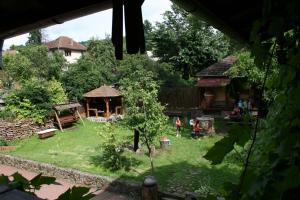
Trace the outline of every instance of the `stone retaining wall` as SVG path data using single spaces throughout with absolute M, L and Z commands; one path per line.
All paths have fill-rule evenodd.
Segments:
M 108 177 L 87 173 L 76 170 L 63 168 L 59 167 L 53 165 L 24 159 L 7 155 L 0 155 L 0 163 L 9 166 L 17 167 L 17 168 L 43 174 L 43 175 L 48 176 L 55 177 L 60 179 L 64 179 L 74 184 L 89 187 L 95 187 L 99 189 L 106 189 L 109 191 L 126 194 L 139 199 L 141 191 L 141 184 L 134 182 L 130 182 L 128 181 L 115 179 Z
M 54 127 L 53 126 L 53 122 L 51 121 L 47 122 L 44 126 L 38 126 L 34 124 L 31 120 L 27 120 L 15 122 L 10 122 L 2 120 L 0 120 L 0 138 L 2 138 L 9 141 L 11 140 L 22 139 L 33 135 L 37 132 L 43 130 Z

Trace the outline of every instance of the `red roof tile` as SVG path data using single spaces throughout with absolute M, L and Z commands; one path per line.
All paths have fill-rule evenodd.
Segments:
M 232 56 L 228 56 L 222 60 L 206 68 L 199 72 L 196 76 L 200 77 L 215 76 L 225 76 L 224 73 L 225 72 L 227 71 L 236 60 L 236 57 Z
M 61 36 L 55 40 L 49 42 L 45 44 L 48 48 L 49 49 L 68 49 L 82 51 L 86 51 L 87 49 L 86 47 L 79 43 L 75 41 L 71 38 L 65 36 Z

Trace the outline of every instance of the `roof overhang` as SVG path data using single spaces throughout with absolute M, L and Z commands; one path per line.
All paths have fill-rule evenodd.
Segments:
M 206 78 L 202 78 L 199 80 L 198 81 L 196 86 L 201 87 L 224 87 L 229 84 L 230 84 L 231 79 L 227 77 L 204 77 Z
M 28 0 L 24 1 L 16 0 L 4 0 L 0 2 L 0 17 L 1 21 L 0 28 L 0 38 L 5 39 L 25 33 L 35 29 L 46 27 L 51 25 L 60 24 L 66 21 L 76 18 L 111 8 L 112 6 L 112 0 L 75 0 L 71 1 L 51 0 Z M 100 26 L 102 24 L 97 24 Z
M 199 17 L 203 20 L 214 26 L 214 27 L 230 36 L 235 39 L 241 41 L 248 42 L 250 35 L 252 26 L 255 21 L 260 18 L 262 13 L 263 1 L 259 0 L 246 1 L 234 0 L 222 0 L 224 1 L 216 0 L 170 0 L 182 7 L 187 11 Z

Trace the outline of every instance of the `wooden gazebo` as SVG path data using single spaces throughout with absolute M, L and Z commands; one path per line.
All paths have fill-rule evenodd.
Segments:
M 113 99 L 119 98 L 120 101 L 117 103 L 120 105 L 115 105 L 115 113 L 117 114 L 121 114 L 122 112 L 122 96 L 120 92 L 116 89 L 111 86 L 104 85 L 84 94 L 83 96 L 86 98 L 86 105 L 87 117 L 91 116 L 90 115 L 90 111 L 94 111 L 97 118 L 99 113 L 103 112 L 105 117 L 109 117 L 111 115 L 110 108 L 110 101 Z M 100 106 L 101 100 L 104 100 L 105 104 L 105 112 L 102 110 L 98 108 L 92 107 L 90 107 L 90 104 L 92 99 L 99 103 Z

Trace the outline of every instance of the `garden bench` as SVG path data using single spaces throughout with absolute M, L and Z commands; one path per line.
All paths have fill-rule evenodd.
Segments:
M 48 129 L 41 131 L 37 132 L 38 135 L 40 139 L 42 139 L 50 137 L 54 135 L 56 130 L 58 129 L 51 128 L 53 129 Z
M 77 121 L 77 118 L 73 115 L 66 115 L 68 116 L 63 116 L 59 117 L 60 122 L 63 127 L 66 123 L 67 124 L 72 123 Z

